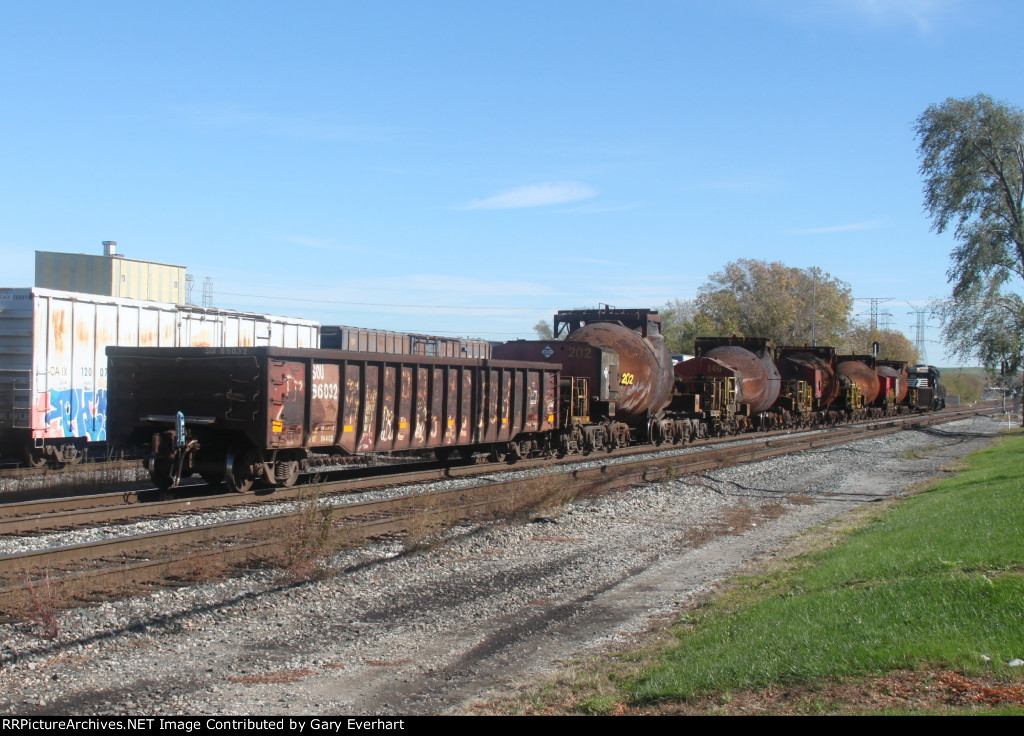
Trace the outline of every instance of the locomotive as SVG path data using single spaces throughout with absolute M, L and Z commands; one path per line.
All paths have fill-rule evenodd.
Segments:
M 595 452 L 635 443 L 674 443 L 749 430 L 819 425 L 934 406 L 934 389 L 910 388 L 906 364 L 861 355 L 839 356 L 832 347 L 778 347 L 761 338 L 700 338 L 693 358 L 674 364 L 662 338 L 660 314 L 649 309 L 603 309 L 558 311 L 553 340 L 521 340 L 494 346 L 490 358 L 395 355 L 355 351 L 273 348 L 108 348 L 110 379 L 109 422 L 113 439 L 146 449 L 151 480 L 164 489 L 193 474 L 241 492 L 258 483 L 286 487 L 295 483 L 309 454 L 434 453 L 438 458 L 487 452 L 495 460 Z

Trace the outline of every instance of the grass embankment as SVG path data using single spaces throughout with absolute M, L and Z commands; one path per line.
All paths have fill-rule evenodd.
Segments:
M 844 527 L 819 531 L 812 543 L 818 549 L 793 557 L 768 575 L 740 580 L 728 593 L 688 615 L 672 633 L 671 640 L 647 651 L 619 657 L 617 664 L 591 672 L 553 697 L 563 707 L 582 712 L 735 712 L 732 703 L 745 703 L 740 712 L 797 712 L 846 711 L 877 708 L 946 708 L 951 705 L 1024 703 L 1024 666 L 1009 666 L 1024 653 L 1024 435 L 1018 433 L 967 459 L 961 473 L 884 509 L 872 509 Z

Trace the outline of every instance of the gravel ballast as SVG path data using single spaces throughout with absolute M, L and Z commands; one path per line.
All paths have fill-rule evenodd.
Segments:
M 296 584 L 269 570 L 59 613 L 57 640 L 42 639 L 40 626 L 25 622 L 0 625 L 0 712 L 11 714 L 138 714 L 281 715 L 358 713 L 407 714 L 457 712 L 551 672 L 567 660 L 631 641 L 705 594 L 754 559 L 772 553 L 794 535 L 858 505 L 900 494 L 907 486 L 939 474 L 944 463 L 985 446 L 1003 425 L 986 416 L 909 431 L 630 489 L 536 512 L 525 520 L 456 527 L 428 545 L 410 549 L 402 542 L 381 543 L 334 556 L 324 579 Z

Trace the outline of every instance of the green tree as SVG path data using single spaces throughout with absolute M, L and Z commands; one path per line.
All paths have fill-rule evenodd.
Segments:
M 979 287 L 962 293 L 960 297 L 937 303 L 934 311 L 942 318 L 944 341 L 954 354 L 966 359 L 977 359 L 991 376 L 999 373 L 1004 360 L 1012 373 L 1020 369 L 1024 350 L 1024 300 L 1015 293 L 986 294 Z
M 714 334 L 769 338 L 778 345 L 837 344 L 846 331 L 853 301 L 849 285 L 817 268 L 800 269 L 789 267 L 779 262 L 741 259 L 725 266 L 723 270 L 710 276 L 708 282 L 700 288 L 695 303 L 698 312 L 706 317 Z
M 944 320 L 943 336 L 954 353 L 964 359 L 979 359 L 990 371 L 1006 359 L 1016 369 L 1022 362 L 1021 328 L 1024 324 L 1020 297 L 1014 293 L 1024 277 L 1024 110 L 982 94 L 967 98 L 951 98 L 930 107 L 916 120 L 916 136 L 919 141 L 920 171 L 924 180 L 924 204 L 937 234 L 952 228 L 957 245 L 952 253 L 948 277 L 953 286 L 952 297 L 936 310 Z
M 684 300 L 676 299 L 667 303 L 660 311 L 662 318 L 662 332 L 665 338 L 666 346 L 671 353 L 686 354 L 694 354 L 694 339 L 699 336 L 707 336 L 713 334 L 712 324 L 710 319 L 703 313 L 699 311 L 694 300 Z
M 946 369 L 942 371 L 941 380 L 945 385 L 947 394 L 959 396 L 962 402 L 972 402 L 980 399 L 984 388 L 984 381 L 982 376 L 964 372 L 960 370 L 953 371 Z

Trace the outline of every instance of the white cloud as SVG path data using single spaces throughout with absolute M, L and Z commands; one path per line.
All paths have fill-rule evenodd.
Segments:
M 839 8 L 848 8 L 854 13 L 866 18 L 873 23 L 883 25 L 908 21 L 924 34 L 933 30 L 937 21 L 957 5 L 958 0 L 839 0 Z
M 762 0 L 762 6 L 789 17 L 797 22 L 820 22 L 847 25 L 853 20 L 875 28 L 885 29 L 911 25 L 922 35 L 932 34 L 951 17 L 963 8 L 962 0 L 790 0 L 786 2 Z
M 549 182 L 509 189 L 491 197 L 475 200 L 458 206 L 457 209 L 469 210 L 486 209 L 506 209 L 534 207 L 584 200 L 596 196 L 596 190 L 580 182 Z
M 879 228 L 885 224 L 886 220 L 873 220 L 864 222 L 813 228 L 799 229 L 788 231 L 788 234 L 797 235 L 824 234 L 827 233 L 856 231 Z
M 638 209 L 643 205 L 637 203 L 614 205 L 608 205 L 604 206 L 591 204 L 579 206 L 579 207 L 568 208 L 568 211 L 580 213 L 598 213 L 626 211 Z

